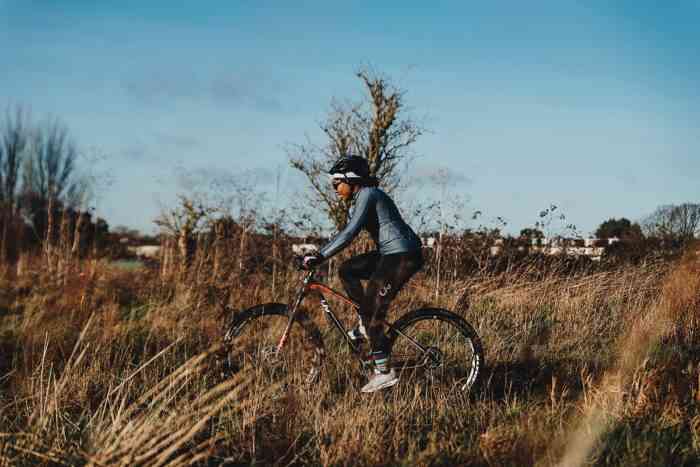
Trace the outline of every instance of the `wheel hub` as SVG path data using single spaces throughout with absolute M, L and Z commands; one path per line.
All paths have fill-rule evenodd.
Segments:
M 259 361 L 262 363 L 271 364 L 275 364 L 280 363 L 281 359 L 277 351 L 276 346 L 267 346 L 260 349 L 259 356 Z
M 443 365 L 444 360 L 444 356 L 442 352 L 438 347 L 434 347 L 427 348 L 424 356 L 424 360 L 426 365 L 429 369 L 434 369 L 438 368 Z

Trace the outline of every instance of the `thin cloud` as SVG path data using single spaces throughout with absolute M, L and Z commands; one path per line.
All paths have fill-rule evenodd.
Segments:
M 626 174 L 622 174 L 615 177 L 623 185 L 630 188 L 635 188 L 639 186 L 639 178 L 633 174 L 628 173 Z
M 141 143 L 137 142 L 128 146 L 121 151 L 121 155 L 126 159 L 132 161 L 141 162 L 145 161 L 148 157 L 148 150 L 147 146 Z
M 201 86 L 195 76 L 184 74 L 168 74 L 162 71 L 158 71 L 154 73 L 143 77 L 130 79 L 123 82 L 123 87 L 128 96 L 143 103 L 152 105 L 165 104 L 175 101 L 187 99 L 188 100 L 197 98 L 200 93 Z
M 175 182 L 178 189 L 186 191 L 226 191 L 236 187 L 258 187 L 270 185 L 275 182 L 275 170 L 264 168 L 258 168 L 250 169 L 238 172 L 218 167 L 210 167 L 186 168 L 182 166 L 175 167 Z
M 282 110 L 282 103 L 279 97 L 281 93 L 280 85 L 263 73 L 237 72 L 228 72 L 206 77 L 197 76 L 193 73 L 169 72 L 161 69 L 147 76 L 135 77 L 123 81 L 122 86 L 127 95 L 145 105 L 167 107 L 180 102 L 202 102 L 229 107 L 233 106 L 271 112 Z
M 453 168 L 438 166 L 429 167 L 425 166 L 421 166 L 413 170 L 409 175 L 409 179 L 412 184 L 419 186 L 434 185 L 448 185 L 453 186 L 459 184 L 468 184 L 472 182 L 467 176 Z
M 158 164 L 163 162 L 165 153 L 170 157 L 180 155 L 189 151 L 195 150 L 202 145 L 195 137 L 172 135 L 162 133 L 154 136 L 146 141 L 138 139 L 122 148 L 119 155 L 130 162 L 136 162 L 142 164 Z
M 157 132 L 155 135 L 155 139 L 158 144 L 173 149 L 186 151 L 196 149 L 202 146 L 201 140 L 191 135 L 183 134 L 176 134 L 161 132 Z
M 282 109 L 281 102 L 277 96 L 279 92 L 278 87 L 273 81 L 263 74 L 227 73 L 214 79 L 209 86 L 209 90 L 213 99 L 218 102 L 243 104 L 245 106 L 267 111 L 278 111 Z

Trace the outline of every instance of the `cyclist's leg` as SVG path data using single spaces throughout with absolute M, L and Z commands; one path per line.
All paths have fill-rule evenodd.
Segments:
M 364 301 L 365 293 L 361 280 L 368 280 L 375 271 L 380 260 L 381 256 L 377 251 L 355 256 L 345 261 L 339 268 L 339 274 L 342 283 L 349 297 L 361 305 Z
M 389 372 L 388 340 L 381 322 L 385 319 L 389 305 L 401 289 L 408 281 L 423 265 L 422 252 L 418 250 L 414 252 L 382 256 L 377 269 L 370 279 L 367 287 L 365 299 L 362 303 L 360 310 L 363 321 L 367 323 L 371 349 L 376 367 L 380 372 Z

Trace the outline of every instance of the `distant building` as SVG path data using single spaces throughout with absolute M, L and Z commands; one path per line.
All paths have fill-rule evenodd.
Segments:
M 308 243 L 306 244 L 296 244 L 292 245 L 292 250 L 295 255 L 300 256 L 316 253 L 319 251 L 318 245 Z
M 129 246 L 127 250 L 134 254 L 138 259 L 158 259 L 160 253 L 161 247 L 158 245 L 145 245 L 141 246 Z
M 422 240 L 422 244 L 423 248 L 434 248 L 437 242 L 437 238 L 435 237 L 424 237 L 420 240 Z
M 585 256 L 594 261 L 599 261 L 604 253 L 607 246 L 611 245 L 621 240 L 614 238 L 603 240 L 595 238 L 580 239 L 555 236 L 557 237 L 537 238 L 530 239 L 529 245 L 519 245 L 516 251 L 551 255 Z M 490 248 L 490 252 L 491 256 L 497 256 L 503 253 L 505 248 L 504 239 L 500 238 L 495 240 Z

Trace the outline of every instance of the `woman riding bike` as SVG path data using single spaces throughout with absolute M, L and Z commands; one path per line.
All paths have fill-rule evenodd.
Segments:
M 314 267 L 343 250 L 363 229 L 367 230 L 377 247 L 377 251 L 361 254 L 346 261 L 340 266 L 339 272 L 344 288 L 350 297 L 360 304 L 358 325 L 348 333 L 353 340 L 368 338 L 375 370 L 369 381 L 361 390 L 366 393 L 392 386 L 398 382 L 398 376 L 390 364 L 390 350 L 382 322 L 385 318 L 389 305 L 403 286 L 423 265 L 420 239 L 404 221 L 392 199 L 378 187 L 377 179 L 370 176 L 367 160 L 359 156 L 346 156 L 340 158 L 329 171 L 336 194 L 345 200 L 354 200 L 354 209 L 346 226 L 326 245 L 317 254 L 304 256 L 303 266 L 308 269 Z M 360 280 L 368 280 L 365 291 Z

